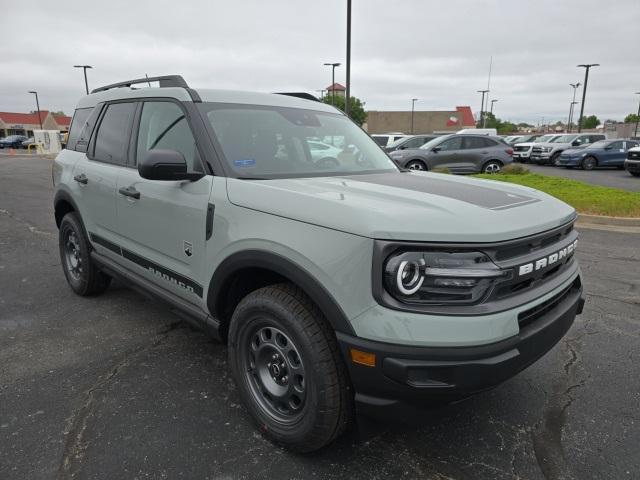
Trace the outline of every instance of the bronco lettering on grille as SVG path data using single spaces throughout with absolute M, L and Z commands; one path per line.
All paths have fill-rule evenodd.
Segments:
M 550 255 L 529 263 L 522 265 L 518 268 L 518 275 L 521 276 L 526 275 L 544 268 L 551 266 L 564 258 L 572 255 L 577 247 L 578 240 L 576 240 L 566 247 Z

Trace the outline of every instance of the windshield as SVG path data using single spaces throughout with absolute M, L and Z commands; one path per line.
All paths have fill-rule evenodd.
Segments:
M 562 135 L 552 140 L 550 140 L 550 142 L 555 143 L 569 143 L 575 139 L 577 137 L 574 135 Z
M 341 175 L 398 171 L 392 161 L 363 130 L 342 114 L 302 109 L 271 106 L 203 103 L 200 107 L 209 122 L 223 150 L 226 162 L 237 177 L 251 179 L 263 179 Z
M 395 148 L 400 145 L 409 140 L 411 138 L 409 137 L 402 137 L 389 144 L 388 147 L 391 148 Z M 374 136 L 374 141 L 376 141 L 378 143 L 376 138 Z
M 431 140 L 419 147 L 421 149 L 425 149 L 427 150 L 432 148 L 441 142 L 444 138 L 447 138 L 451 135 L 446 135 L 448 136 L 443 136 L 437 137 Z
M 545 135 L 543 136 L 539 137 L 533 141 L 535 142 L 533 143 L 542 143 L 549 142 L 555 138 L 557 136 L 551 135 Z

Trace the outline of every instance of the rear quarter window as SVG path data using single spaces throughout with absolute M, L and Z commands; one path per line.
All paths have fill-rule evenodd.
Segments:
M 69 132 L 66 149 L 75 150 L 81 134 L 84 129 L 91 114 L 95 107 L 90 107 L 88 108 L 76 109 L 74 113 Z

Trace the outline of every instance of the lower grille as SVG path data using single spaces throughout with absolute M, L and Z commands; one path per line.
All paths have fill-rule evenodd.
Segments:
M 578 277 L 571 285 L 549 299 L 536 306 L 522 312 L 518 316 L 518 322 L 521 329 L 541 318 L 563 301 L 568 296 L 572 293 L 580 289 L 581 285 L 580 277 Z

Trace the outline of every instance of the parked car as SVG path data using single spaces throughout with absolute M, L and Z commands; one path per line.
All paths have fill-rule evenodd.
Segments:
M 32 146 L 35 142 L 35 141 L 34 137 L 29 137 L 29 138 L 25 140 L 21 143 L 21 147 L 25 149 L 28 149 L 31 144 Z
M 512 184 L 398 169 L 372 139 L 339 110 L 308 96 L 188 88 L 184 79 L 177 75 L 124 81 L 98 89 L 78 101 L 66 147 L 53 162 L 54 206 L 61 267 L 71 290 L 82 297 L 103 294 L 113 278 L 148 293 L 227 345 L 228 366 L 239 397 L 262 434 L 291 449 L 308 453 L 331 443 L 354 422 L 357 410 L 381 416 L 406 412 L 408 407 L 457 401 L 501 384 L 539 359 L 563 338 L 584 306 L 582 278 L 576 253 L 576 209 L 542 192 Z M 335 135 L 346 138 L 345 162 L 329 172 L 318 167 L 309 155 L 308 139 Z M 486 151 L 509 148 L 491 137 L 453 135 L 442 142 L 472 142 Z M 160 80 L 160 88 L 130 87 Z
M 624 167 L 632 176 L 640 177 L 640 147 L 634 147 L 627 152 L 627 158 L 624 163 Z
M 339 154 L 343 152 L 343 149 L 330 144 L 318 141 L 308 140 L 307 144 L 309 148 L 312 159 L 317 164 L 326 167 L 330 167 L 339 165 L 337 159 Z
M 497 136 L 497 130 L 494 128 L 474 128 L 470 129 L 462 129 L 456 132 L 456 134 L 465 134 L 484 135 L 488 135 Z
M 605 140 L 606 136 L 601 134 L 586 133 L 588 134 L 564 134 L 544 144 L 535 145 L 532 149 L 530 158 L 532 163 L 536 163 L 540 165 L 554 165 L 563 151 L 569 148 L 583 146 L 591 144 L 601 140 Z
M 516 143 L 524 141 L 523 136 L 519 135 L 509 135 L 509 136 L 502 137 L 506 143 L 510 145 L 514 145 Z
M 514 151 L 513 156 L 513 161 L 518 161 L 523 163 L 527 163 L 530 159 L 531 152 L 533 147 L 536 143 L 545 143 L 554 139 L 561 135 L 555 134 L 545 134 L 547 135 L 534 136 L 535 138 L 514 144 L 513 147 Z
M 23 141 L 27 140 L 27 137 L 23 135 L 11 135 L 4 138 L 0 139 L 0 149 L 7 148 L 21 148 Z
M 390 145 L 400 139 L 408 137 L 408 135 L 401 133 L 397 133 L 379 134 L 372 134 L 371 136 L 374 141 L 380 146 L 384 148 Z
M 401 138 L 389 145 L 383 148 L 385 151 L 390 152 L 397 150 L 414 149 L 419 148 L 426 143 L 438 137 L 438 135 L 412 135 Z
M 613 167 L 624 168 L 624 163 L 627 156 L 627 151 L 631 148 L 639 146 L 639 142 L 625 139 L 618 139 L 616 140 L 602 140 L 586 146 L 567 149 L 563 151 L 557 159 L 555 165 L 565 167 L 580 167 L 586 170 L 591 170 L 598 167 Z
M 388 154 L 398 166 L 413 170 L 432 170 L 436 168 L 447 168 L 452 173 L 466 174 L 483 172 L 488 173 L 498 173 L 503 166 L 511 163 L 513 150 L 501 138 L 484 135 L 474 135 L 454 134 L 436 138 L 417 149 L 398 150 Z

